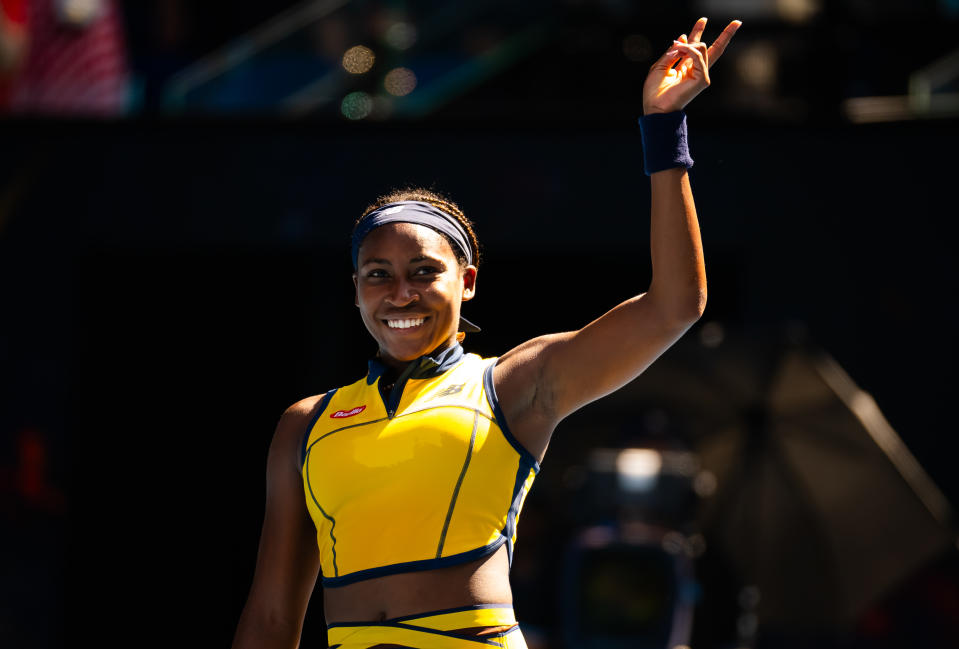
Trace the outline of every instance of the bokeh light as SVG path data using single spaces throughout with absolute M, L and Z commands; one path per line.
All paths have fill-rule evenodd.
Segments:
M 61 16 L 67 24 L 76 27 L 84 27 L 88 25 L 99 16 L 101 10 L 100 3 L 95 0 L 61 0 L 58 4 L 61 12 Z
M 716 348 L 723 342 L 725 334 L 723 327 L 719 322 L 712 321 L 706 323 L 700 328 L 699 335 L 700 341 L 702 345 L 708 348 Z
M 416 77 L 412 70 L 404 67 L 398 67 L 389 72 L 384 79 L 384 87 L 387 92 L 395 96 L 403 96 L 407 95 L 415 89 L 417 82 Z
M 743 84 L 756 89 L 769 92 L 773 89 L 777 81 L 778 51 L 772 43 L 767 41 L 761 41 L 745 45 L 741 48 L 736 59 L 736 70 Z
M 392 24 L 385 32 L 384 37 L 387 43 L 392 47 L 398 50 L 405 50 L 410 48 L 415 42 L 418 36 L 416 28 L 412 23 L 399 21 Z
M 821 0 L 777 0 L 775 4 L 779 14 L 785 20 L 795 23 L 803 23 L 808 21 L 818 13 L 821 9 Z
M 341 103 L 341 111 L 344 116 L 352 120 L 360 120 L 369 116 L 373 108 L 373 100 L 368 93 L 360 91 L 356 91 L 345 96 Z
M 352 74 L 362 74 L 368 72 L 372 67 L 375 60 L 375 55 L 371 49 L 362 45 L 357 45 L 348 49 L 344 54 L 342 58 L 342 65 L 345 70 Z

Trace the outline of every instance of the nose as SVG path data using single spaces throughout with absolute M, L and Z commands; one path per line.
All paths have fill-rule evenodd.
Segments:
M 399 277 L 393 282 L 392 289 L 388 296 L 387 295 L 386 300 L 391 306 L 398 307 L 405 307 L 418 301 L 420 297 L 412 283 L 407 278 Z

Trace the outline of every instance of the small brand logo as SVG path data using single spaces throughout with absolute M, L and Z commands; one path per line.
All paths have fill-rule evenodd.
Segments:
M 452 395 L 462 391 L 466 383 L 461 384 L 454 384 L 449 386 L 430 398 L 430 400 Z
M 344 418 L 353 416 L 358 414 L 365 410 L 366 405 L 362 405 L 348 410 L 340 410 L 335 412 L 330 415 L 331 418 Z

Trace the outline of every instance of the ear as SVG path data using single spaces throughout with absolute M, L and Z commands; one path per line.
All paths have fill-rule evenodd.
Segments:
M 354 273 L 352 276 L 354 287 L 354 305 L 358 307 L 359 306 L 358 293 L 358 288 L 357 275 Z
M 477 268 L 472 265 L 468 265 L 463 271 L 463 289 L 462 300 L 465 301 L 471 300 L 475 296 L 476 290 Z

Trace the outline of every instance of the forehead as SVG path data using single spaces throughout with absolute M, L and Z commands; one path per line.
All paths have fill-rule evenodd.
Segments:
M 445 237 L 431 228 L 418 224 L 399 222 L 386 224 L 372 230 L 362 241 L 359 251 L 360 263 L 367 257 L 388 257 L 396 255 L 413 257 L 423 255 L 442 258 L 447 256 L 456 259 L 449 243 Z

